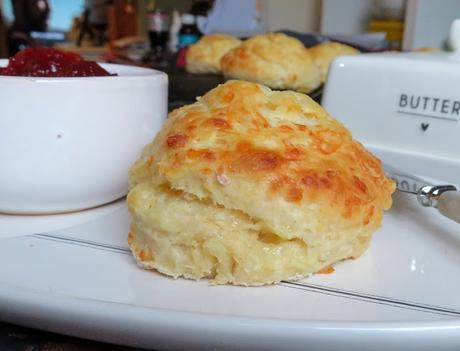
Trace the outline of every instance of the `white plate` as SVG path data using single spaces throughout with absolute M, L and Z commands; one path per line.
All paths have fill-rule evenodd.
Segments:
M 75 226 L 92 220 L 113 212 L 124 206 L 124 198 L 105 205 L 84 210 L 67 213 L 33 215 L 35 214 L 25 215 L 0 213 L 0 238 L 23 236 L 28 234 L 48 232 Z
M 460 348 L 460 226 L 444 218 L 432 209 L 420 208 L 411 196 L 396 194 L 394 208 L 385 215 L 382 229 L 375 234 L 369 249 L 361 258 L 338 263 L 333 274 L 314 276 L 301 282 L 254 288 L 209 285 L 205 282 L 172 279 L 137 267 L 126 244 L 129 216 L 125 207 L 87 223 L 68 229 L 22 237 L 0 239 L 0 320 L 61 333 L 120 344 L 161 349 L 225 349 L 354 350 L 451 350 Z

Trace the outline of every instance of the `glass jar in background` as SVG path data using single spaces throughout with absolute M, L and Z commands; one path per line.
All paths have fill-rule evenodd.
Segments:
M 393 50 L 401 50 L 404 31 L 404 21 L 406 4 L 406 0 L 373 0 L 372 18 L 369 24 L 369 31 L 374 32 L 384 32 L 385 34 L 388 45 L 388 49 Z
M 166 52 L 167 48 L 170 19 L 169 15 L 165 12 L 158 8 L 150 8 L 146 14 L 147 18 L 147 29 L 149 37 L 150 42 L 151 50 L 156 53 L 161 53 Z
M 188 13 L 181 16 L 181 20 L 182 24 L 179 33 L 179 38 L 178 42 L 179 44 L 179 48 L 182 48 L 192 44 L 199 40 L 201 33 L 198 28 L 196 24 L 196 19 L 194 15 Z

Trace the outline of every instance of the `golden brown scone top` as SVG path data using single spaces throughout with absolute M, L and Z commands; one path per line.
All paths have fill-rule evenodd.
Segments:
M 240 210 L 252 217 L 260 219 L 269 230 L 278 233 L 284 238 L 307 237 L 324 231 L 326 226 L 345 228 L 379 227 L 383 210 L 391 207 L 391 194 L 394 190 L 394 183 L 383 174 L 380 161 L 355 140 L 343 125 L 331 117 L 308 96 L 290 91 L 278 92 L 257 84 L 241 81 L 229 81 L 207 93 L 195 103 L 173 111 L 155 140 L 145 148 L 141 157 L 132 168 L 130 174 L 131 186 L 144 182 L 166 183 L 172 188 L 184 191 L 200 199 L 210 199 L 219 205 Z
M 317 88 L 320 84 L 320 75 L 318 69 L 314 63 L 311 54 L 299 40 L 281 33 L 267 33 L 269 34 L 258 35 L 246 40 L 239 46 L 231 50 L 222 58 L 221 63 L 223 74 L 229 78 L 246 80 L 263 84 L 275 89 L 289 89 L 304 92 L 309 92 Z
M 360 53 L 360 51 L 350 46 L 343 44 L 329 41 L 318 44 L 310 48 L 309 50 L 313 57 L 315 64 L 319 67 L 321 74 L 321 81 L 324 82 L 326 78 L 329 67 L 332 61 L 337 57 L 345 55 L 352 55 Z
M 190 73 L 212 73 L 216 74 L 221 72 L 220 60 L 227 52 L 241 44 L 241 40 L 230 35 L 217 33 L 215 34 L 205 35 L 196 43 L 191 45 L 188 49 L 186 55 L 186 70 Z

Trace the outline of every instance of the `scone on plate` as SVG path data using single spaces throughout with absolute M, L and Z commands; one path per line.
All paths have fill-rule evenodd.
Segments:
M 290 91 L 277 92 L 258 84 L 241 81 L 229 81 L 207 93 L 195 103 L 173 111 L 152 143 L 148 144 L 130 171 L 130 190 L 127 201 L 132 220 L 128 242 L 139 265 L 175 277 L 195 279 L 207 278 L 216 284 L 260 285 L 302 278 L 341 260 L 360 256 L 368 246 L 371 235 L 380 227 L 384 209 L 390 208 L 394 183 L 383 174 L 380 161 L 353 139 L 349 131 L 306 95 Z
M 321 81 L 325 82 L 327 75 L 328 70 L 331 63 L 335 58 L 340 56 L 349 55 L 359 54 L 360 51 L 350 46 L 336 42 L 332 42 L 328 41 L 316 45 L 310 48 L 309 50 L 313 57 L 315 63 L 320 70 L 321 77 Z
M 216 33 L 216 34 L 205 35 L 196 43 L 191 45 L 188 49 L 186 55 L 186 69 L 189 73 L 202 74 L 208 73 L 217 74 L 221 72 L 220 60 L 227 52 L 241 44 L 241 40 L 235 37 L 229 35 Z
M 321 82 L 319 69 L 314 63 L 312 55 L 299 40 L 281 33 L 267 33 L 269 34 L 258 35 L 246 40 L 239 46 L 233 49 L 223 56 L 221 63 L 223 74 L 228 78 L 245 80 L 260 83 L 275 89 L 288 89 L 308 93 L 319 87 Z

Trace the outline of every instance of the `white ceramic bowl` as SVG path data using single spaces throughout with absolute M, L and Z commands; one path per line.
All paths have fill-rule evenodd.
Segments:
M 167 115 L 167 93 L 168 79 L 165 73 L 149 69 L 121 65 L 101 64 L 105 69 L 119 75 L 109 77 L 53 78 L 10 77 L 0 76 L 0 212 L 11 213 L 54 213 L 80 210 L 108 203 L 127 194 L 128 170 L 140 153 L 144 145 L 153 139 Z M 0 60 L 0 66 L 5 66 L 8 60 Z

